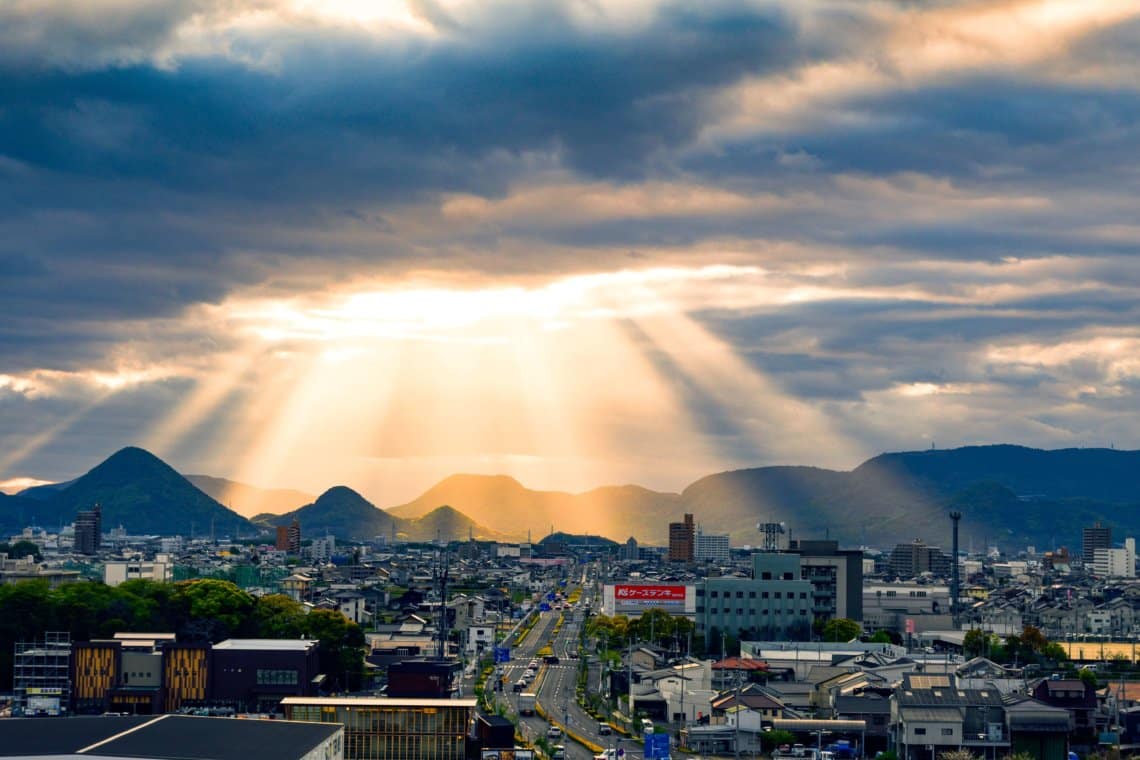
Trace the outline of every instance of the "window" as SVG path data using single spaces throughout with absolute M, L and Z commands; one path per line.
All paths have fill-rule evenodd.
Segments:
M 256 674 L 256 683 L 259 685 L 279 685 L 294 686 L 298 684 L 298 671 L 289 669 L 262 669 L 258 668 Z
M 710 592 L 710 597 L 713 598 L 718 598 L 718 593 L 715 589 Z
M 953 736 L 953 728 L 941 728 L 941 736 Z
M 743 616 L 743 608 L 737 608 L 736 613 L 739 616 Z
M 743 598 L 743 592 L 741 591 L 737 591 L 736 594 L 736 598 L 740 599 Z
M 761 593 L 761 597 L 764 599 L 768 599 L 769 597 L 769 592 L 765 591 Z
M 770 571 L 763 571 L 761 575 L 761 579 L 764 580 L 770 580 L 772 579 L 772 575 Z
M 927 731 L 925 727 L 917 727 L 914 731 L 915 735 L 926 735 Z
M 806 599 L 807 597 L 807 593 L 805 592 L 801 592 L 799 596 L 800 599 Z
M 749 594 L 749 598 L 753 598 L 752 599 L 756 598 L 756 592 L 754 591 L 750 591 Z
M 782 598 L 782 592 L 774 592 L 774 598 L 778 599 Z

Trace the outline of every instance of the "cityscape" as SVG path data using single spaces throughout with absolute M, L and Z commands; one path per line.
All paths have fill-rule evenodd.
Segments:
M 198 535 L 139 533 L 108 523 L 98 502 L 55 531 L 29 524 L 0 547 L 0 677 L 12 685 L 0 730 L 12 755 L 77 755 L 94 744 L 122 757 L 228 757 L 247 743 L 275 747 L 273 756 L 336 758 L 517 758 L 814 757 L 995 757 L 1064 758 L 1140 748 L 1140 597 L 1135 540 L 1107 522 L 1081 526 L 1071 547 L 965 546 L 960 537 L 972 514 L 951 509 L 937 522 L 909 526 L 916 537 L 890 546 L 851 546 L 825 536 L 803 536 L 794 522 L 759 522 L 742 531 L 713 532 L 692 512 L 649 528 L 649 540 L 560 532 L 518 540 L 477 539 L 468 520 L 421 541 L 398 529 L 371 536 L 308 528 L 299 509 L 256 521 L 252 533 L 205 531 Z M 124 459 L 152 468 L 157 458 L 127 450 L 65 485 L 34 487 L 19 497 L 39 504 L 98 480 L 110 505 L 145 490 L 146 470 L 116 467 Z
M 1109 760 L 1140 756 L 1140 577 L 1140 0 L 0 0 L 0 758 L 148 760 Z

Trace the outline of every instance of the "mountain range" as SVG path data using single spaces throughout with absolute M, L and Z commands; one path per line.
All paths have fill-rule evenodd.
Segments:
M 1113 528 L 1117 539 L 1140 532 L 1140 452 L 1109 449 L 1038 450 L 1009 444 L 881 454 L 846 472 L 799 466 L 760 467 L 713 474 L 696 481 L 679 493 L 659 492 L 633 485 L 603 487 L 580 493 L 530 490 L 508 476 L 456 475 L 446 478 L 413 501 L 383 511 L 345 485 L 333 487 L 309 503 L 280 514 L 260 514 L 251 522 L 207 494 L 241 493 L 242 484 L 197 475 L 188 480 L 145 450 L 124 448 L 84 476 L 68 482 L 30 488 L 13 497 L 0 494 L 0 524 L 11 532 L 34 521 L 51 528 L 71 521 L 77 509 L 103 503 L 105 527 L 123 524 L 130 533 L 180 532 L 242 534 L 299 520 L 306 536 L 329 534 L 342 538 L 395 537 L 410 540 L 478 538 L 536 540 L 555 531 L 656 544 L 667 542 L 667 524 L 690 512 L 707 533 L 729 533 L 734 545 L 759 544 L 758 522 L 784 522 L 793 538 L 833 538 L 845 545 L 888 546 L 917 538 L 943 546 L 949 545 L 949 509 L 962 510 L 962 547 L 1079 546 L 1081 527 L 1098 521 Z M 247 511 L 256 503 L 287 510 L 308 494 L 254 488 L 241 506 Z

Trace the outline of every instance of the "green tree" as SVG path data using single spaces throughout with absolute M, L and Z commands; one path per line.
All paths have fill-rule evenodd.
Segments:
M 988 648 L 989 640 L 989 634 L 979 629 L 971 629 L 965 634 L 963 642 L 964 653 L 967 658 L 971 658 L 984 656 Z
M 1077 677 L 1084 683 L 1091 685 L 1096 688 L 1098 684 L 1098 681 L 1096 673 L 1086 668 L 1082 668 L 1077 671 Z
M 20 540 L 10 544 L 0 544 L 0 553 L 4 553 L 11 559 L 19 559 L 30 556 L 37 562 L 42 561 L 42 555 L 39 546 L 32 542 L 24 540 Z
M 889 644 L 894 643 L 888 631 L 880 629 L 873 634 L 872 635 L 869 640 L 872 643 L 878 643 Z
M 360 688 L 363 678 L 363 648 L 365 641 L 360 627 L 350 621 L 338 610 L 315 609 L 305 617 L 305 635 L 319 640 L 319 652 L 322 671 L 329 676 L 333 690 L 354 690 Z
M 844 618 L 834 618 L 826 622 L 823 626 L 821 631 L 821 635 L 824 641 L 835 642 L 847 642 L 858 638 L 862 630 L 859 622 Z
M 188 638 L 216 640 L 253 633 L 255 598 L 230 582 L 212 579 L 199 579 L 175 584 L 177 593 L 187 606 L 189 620 L 182 628 Z
M 302 634 L 306 626 L 304 606 L 292 598 L 282 594 L 274 594 L 261 597 L 256 602 L 255 618 L 258 637 L 269 638 L 296 638 Z

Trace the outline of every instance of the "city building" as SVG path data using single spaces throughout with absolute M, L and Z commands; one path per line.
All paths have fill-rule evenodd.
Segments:
M 1095 561 L 1095 553 L 1097 549 L 1108 549 L 1112 547 L 1112 531 L 1110 527 L 1104 527 L 1099 522 L 1090 527 L 1082 528 L 1082 558 L 1085 566 L 1092 566 Z
M 813 607 L 812 614 L 816 620 L 843 618 L 859 621 L 863 621 L 863 551 L 838 549 L 838 542 L 829 540 L 801 540 L 792 542 L 790 551 L 799 555 L 801 577 L 812 584 Z
M 465 760 L 467 749 L 467 736 L 475 713 L 476 698 L 444 699 L 420 699 L 329 697 L 286 697 L 280 704 L 288 720 L 343 724 L 344 728 L 344 757 L 348 760 L 383 760 L 389 758 L 432 758 L 436 760 Z
M 230 639 L 214 645 L 211 654 L 210 697 L 212 701 L 230 704 L 236 709 L 262 712 L 274 709 L 284 696 L 308 696 L 317 692 L 320 676 L 317 641 L 301 639 Z
M 1094 551 L 1094 559 L 1090 569 L 1097 577 L 1109 577 L 1132 578 L 1136 577 L 1136 551 L 1134 538 L 1126 538 L 1122 548 L 1099 548 Z
M 700 562 L 706 562 L 727 563 L 731 559 L 729 535 L 709 534 L 698 528 L 694 537 L 693 560 Z
M 891 715 L 894 744 L 900 760 L 924 760 L 952 750 L 966 750 L 982 757 L 1004 757 L 1010 752 L 1011 740 L 1000 689 L 992 687 L 977 689 L 963 687 L 952 674 L 932 674 L 907 673 L 892 697 L 894 704 Z
M 899 579 L 910 579 L 928 572 L 939 578 L 949 578 L 951 570 L 951 558 L 935 546 L 928 546 L 919 538 L 908 544 L 897 544 L 891 553 L 887 565 L 888 574 Z
M 186 705 L 201 706 L 208 700 L 210 646 L 206 643 L 177 643 L 174 633 L 118 633 L 111 639 L 75 642 L 72 647 L 72 701 L 74 713 L 83 714 L 101 714 L 108 711 L 129 714 L 155 714 L 174 711 Z
M 911 583 L 896 583 L 892 584 L 870 584 L 862 590 L 863 601 L 862 608 L 864 629 L 870 631 L 882 629 L 899 633 L 919 633 L 930 630 L 945 630 L 953 627 L 950 605 L 950 591 L 948 586 Z
M 76 553 L 90 555 L 97 554 L 102 545 L 102 523 L 101 506 L 97 504 L 90 510 L 79 510 L 74 525 L 74 549 Z
M 159 554 L 152 560 L 133 559 L 129 560 L 108 560 L 104 565 L 104 583 L 109 586 L 117 586 L 128 580 L 142 579 L 160 582 L 170 582 L 173 577 L 173 564 L 167 555 Z
M 668 540 L 668 562 L 689 562 L 694 560 L 694 549 L 695 527 L 692 514 L 685 513 L 682 521 L 669 523 Z
M 811 582 L 802 579 L 799 555 L 773 552 L 758 552 L 752 555 L 752 578 L 728 577 L 707 578 L 697 586 L 696 621 L 698 632 L 706 636 L 719 632 L 755 639 L 808 638 L 811 632 L 813 603 Z
M 288 526 L 276 526 L 276 539 L 275 548 L 279 551 L 283 551 L 292 554 L 296 554 L 300 553 L 301 543 L 301 527 L 298 519 L 294 518 Z

